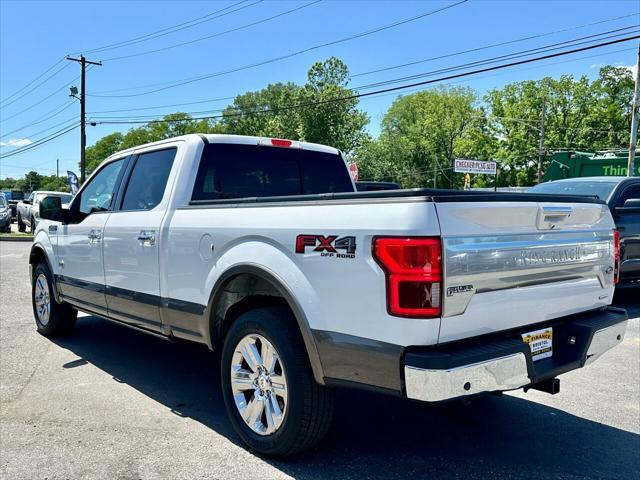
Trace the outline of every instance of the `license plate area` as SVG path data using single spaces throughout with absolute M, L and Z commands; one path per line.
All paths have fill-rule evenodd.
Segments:
M 553 328 L 550 327 L 545 328 L 525 333 L 521 335 L 523 341 L 529 345 L 531 352 L 533 362 L 546 358 L 552 357 L 553 353 Z

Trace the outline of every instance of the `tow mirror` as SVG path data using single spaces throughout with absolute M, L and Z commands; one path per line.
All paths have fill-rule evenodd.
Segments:
M 42 199 L 39 204 L 39 215 L 41 219 L 57 221 L 62 221 L 62 201 L 60 197 L 56 196 L 47 196 Z
M 28 199 L 24 199 L 21 201 L 25 204 L 29 204 L 28 205 L 32 204 L 32 201 Z
M 622 207 L 616 207 L 615 212 L 620 215 L 625 214 L 640 214 L 640 199 L 627 199 Z

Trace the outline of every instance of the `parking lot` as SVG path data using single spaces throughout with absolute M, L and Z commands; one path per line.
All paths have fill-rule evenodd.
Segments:
M 93 317 L 81 316 L 73 336 L 55 341 L 36 334 L 32 317 L 28 271 L 29 243 L 0 242 L 0 476 L 7 479 L 58 478 L 241 478 L 246 479 L 385 478 L 640 478 L 640 293 L 627 292 L 615 301 L 629 310 L 632 317 L 624 343 L 588 368 L 562 376 L 560 395 L 551 396 L 540 392 L 517 392 L 479 399 L 467 404 L 457 403 L 429 406 L 366 393 L 340 391 L 334 425 L 326 440 L 311 452 L 286 462 L 260 458 L 243 449 L 228 423 L 221 400 L 215 355 L 198 345 L 172 344 Z

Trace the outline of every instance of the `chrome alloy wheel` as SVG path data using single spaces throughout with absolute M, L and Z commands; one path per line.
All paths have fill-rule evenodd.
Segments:
M 236 407 L 247 425 L 256 433 L 260 435 L 269 435 L 275 433 L 282 425 L 286 411 L 288 392 L 284 367 L 274 346 L 264 336 L 257 334 L 249 334 L 242 338 L 235 348 L 231 363 L 231 385 Z
M 44 326 L 48 325 L 50 314 L 50 295 L 49 288 L 46 276 L 42 273 L 37 276 L 34 292 L 34 299 L 36 307 L 36 312 L 40 323 Z

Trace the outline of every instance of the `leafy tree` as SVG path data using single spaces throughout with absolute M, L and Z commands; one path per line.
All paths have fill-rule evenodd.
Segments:
M 102 161 L 114 153 L 122 149 L 123 134 L 119 132 L 115 132 L 99 139 L 95 145 L 88 147 L 85 153 L 87 174 L 91 173 Z
M 378 180 L 397 180 L 405 187 L 457 187 L 463 180 L 453 174 L 451 167 L 454 158 L 461 157 L 480 159 L 490 159 L 496 144 L 487 127 L 487 121 L 483 110 L 479 108 L 476 94 L 469 87 L 441 87 L 398 98 L 392 105 L 382 120 L 381 134 L 378 140 L 365 144 L 357 153 L 356 158 L 363 178 Z
M 332 56 L 327 61 L 314 63 L 308 73 L 307 83 L 302 87 L 290 82 L 273 84 L 259 91 L 246 93 L 235 98 L 233 104 L 223 111 L 222 125 L 227 133 L 259 136 L 287 138 L 331 145 L 347 153 L 352 152 L 366 137 L 364 128 L 368 120 L 365 113 L 357 109 L 358 99 L 352 98 L 336 102 L 332 100 L 353 96 L 355 92 L 348 88 L 348 67 L 340 60 Z

